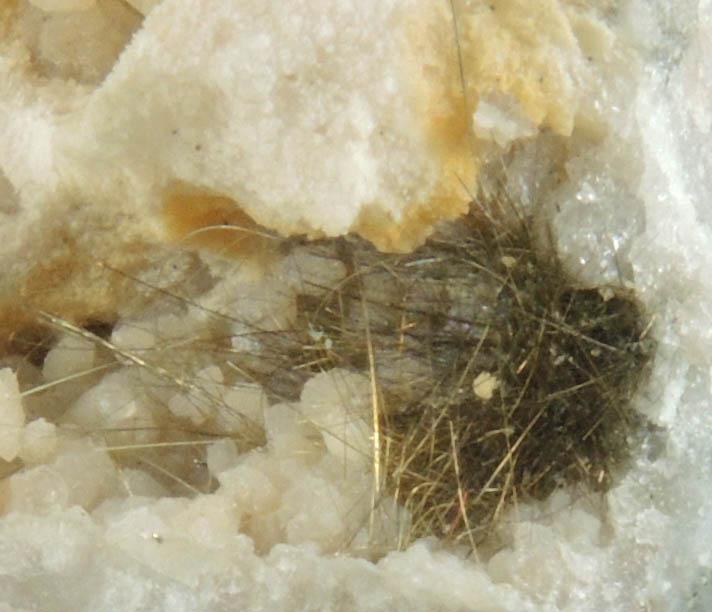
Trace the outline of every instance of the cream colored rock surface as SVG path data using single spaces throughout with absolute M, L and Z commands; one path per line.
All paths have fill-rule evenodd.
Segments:
M 173 0 L 137 3 L 107 0 L 88 3 L 15 1 L 0 8 L 0 63 L 5 76 L 0 84 L 1 137 L 7 144 L 0 152 L 4 221 L 0 229 L 7 265 L 0 292 L 12 322 L 23 318 L 9 303 L 18 293 L 28 305 L 61 311 L 76 320 L 105 316 L 138 290 L 112 269 L 138 275 L 174 241 L 245 255 L 244 235 L 236 247 L 235 232 L 211 230 L 194 237 L 191 232 L 213 224 L 259 224 L 283 235 L 333 236 L 356 231 L 386 250 L 409 250 L 424 240 L 438 220 L 461 215 L 477 188 L 479 166 L 503 146 L 531 137 L 541 127 L 566 136 L 578 126 L 594 134 L 604 131 L 609 104 L 600 96 L 590 100 L 616 51 L 615 39 L 597 12 L 550 0 L 525 11 L 519 1 L 455 3 L 456 20 L 447 3 L 294 1 L 287 3 Z M 32 263 L 17 266 L 19 252 Z

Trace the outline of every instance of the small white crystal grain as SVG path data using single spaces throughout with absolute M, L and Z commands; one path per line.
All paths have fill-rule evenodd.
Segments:
M 7 461 L 13 461 L 19 452 L 22 440 L 25 417 L 21 401 L 17 379 L 13 371 L 9 368 L 5 368 L 0 371 L 0 457 Z

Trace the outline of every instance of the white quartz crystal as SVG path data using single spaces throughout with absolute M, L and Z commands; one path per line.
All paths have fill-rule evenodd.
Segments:
M 94 365 L 95 353 L 95 346 L 91 341 L 75 336 L 65 336 L 50 351 L 45 358 L 43 365 L 43 374 L 46 381 L 52 381 L 88 370 Z
M 305 418 L 315 424 L 322 434 L 327 448 L 335 460 L 342 462 L 346 466 L 358 465 L 363 466 L 368 464 L 372 457 L 372 429 L 371 425 L 372 405 L 371 383 L 366 376 L 346 370 L 336 368 L 311 378 L 305 385 L 301 395 L 301 410 Z
M 25 423 L 25 417 L 16 376 L 10 368 L 2 368 L 0 372 L 0 457 L 6 461 L 11 461 L 19 454 L 22 443 L 23 433 L 23 427 Z

